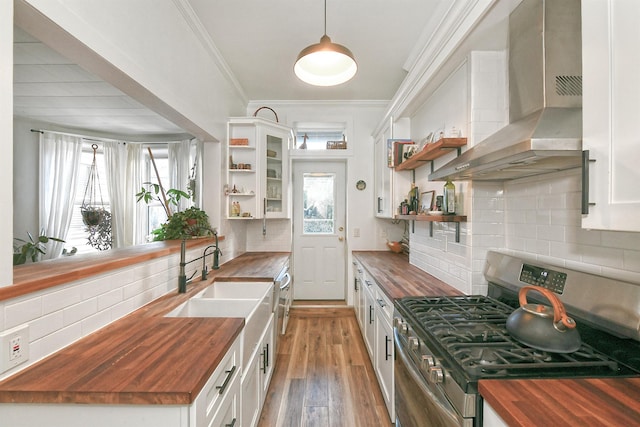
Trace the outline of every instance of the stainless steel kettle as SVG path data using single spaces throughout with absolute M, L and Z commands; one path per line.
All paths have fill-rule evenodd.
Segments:
M 574 320 L 568 316 L 562 303 L 552 291 L 538 286 L 525 286 L 519 290 L 520 307 L 509 316 L 506 323 L 506 329 L 513 338 L 528 346 L 545 351 L 557 353 L 570 353 L 579 349 L 581 345 L 581 339 Z M 537 291 L 551 302 L 551 307 L 544 305 L 527 303 L 527 293 L 532 290 Z

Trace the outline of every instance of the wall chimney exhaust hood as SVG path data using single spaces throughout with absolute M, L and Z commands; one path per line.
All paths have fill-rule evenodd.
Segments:
M 568 169 L 582 167 L 582 80 L 580 0 L 524 0 L 509 16 L 509 81 L 510 123 L 496 133 L 467 150 L 458 157 L 429 175 L 429 180 L 508 180 Z

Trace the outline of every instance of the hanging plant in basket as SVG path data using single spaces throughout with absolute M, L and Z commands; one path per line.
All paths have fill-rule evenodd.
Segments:
M 81 212 L 83 221 L 86 226 L 89 227 L 97 226 L 103 222 L 105 218 L 105 213 L 108 213 L 104 207 L 96 162 L 96 154 L 98 146 L 94 144 L 92 145 L 93 153 L 93 160 L 91 165 L 82 203 L 81 208 Z M 99 203 L 97 197 L 99 195 Z

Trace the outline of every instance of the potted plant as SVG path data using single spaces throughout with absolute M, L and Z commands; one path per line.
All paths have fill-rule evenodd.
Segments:
M 87 244 L 100 251 L 112 249 L 112 237 L 111 214 L 110 212 L 105 210 L 99 223 L 91 226 L 87 226 L 86 231 L 89 235 Z
M 100 206 L 95 206 L 83 205 L 81 208 L 81 213 L 84 224 L 89 227 L 96 226 L 100 224 L 108 213 L 110 213 Z
M 172 217 L 171 205 L 177 207 L 181 199 L 190 199 L 190 195 L 186 192 L 176 189 L 170 189 L 165 192 L 160 184 L 149 182 L 145 182 L 144 185 L 136 195 L 138 202 L 143 201 L 147 204 L 153 200 L 159 201 L 162 205 L 168 218 Z
M 214 235 L 206 212 L 196 207 L 191 207 L 183 211 L 176 212 L 169 218 L 167 222 L 162 224 L 161 227 L 153 231 L 154 236 L 154 240 L 166 240 L 201 237 Z
M 31 233 L 27 232 L 29 239 L 28 241 L 20 238 L 14 238 L 14 242 L 13 265 L 18 265 L 25 264 L 29 258 L 32 262 L 36 262 L 39 260 L 40 256 L 46 254 L 46 245 L 49 241 L 64 242 L 64 240 L 54 237 L 46 236 L 44 229 L 42 229 L 37 239 L 34 239 Z

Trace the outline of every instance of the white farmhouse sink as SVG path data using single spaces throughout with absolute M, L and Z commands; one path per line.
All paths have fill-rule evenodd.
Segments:
M 270 292 L 265 291 L 262 298 L 247 299 L 211 298 L 193 297 L 164 316 L 167 317 L 241 317 L 245 319 L 245 323 L 242 333 L 242 341 L 243 365 L 247 364 L 256 348 L 272 313 L 271 301 L 272 297 Z
M 228 299 L 224 300 L 218 299 L 214 299 L 196 298 L 194 297 L 182 304 L 172 311 L 165 315 L 165 317 L 237 317 L 248 318 L 256 309 L 259 305 L 260 299 Z
M 226 282 L 216 281 L 205 289 L 194 296 L 194 298 L 212 298 L 253 299 L 261 299 L 272 289 L 273 283 L 267 282 Z

